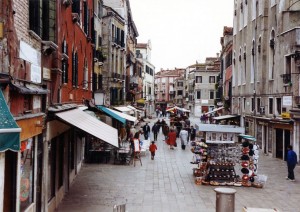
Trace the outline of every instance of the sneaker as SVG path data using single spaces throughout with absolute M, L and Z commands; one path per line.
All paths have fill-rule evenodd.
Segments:
M 287 176 L 286 179 L 286 180 L 290 180 Z
M 295 182 L 295 179 L 290 179 L 290 181 Z

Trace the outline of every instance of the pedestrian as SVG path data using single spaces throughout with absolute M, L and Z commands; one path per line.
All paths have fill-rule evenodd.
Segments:
M 159 118 L 157 122 L 156 122 L 158 126 L 158 134 L 160 132 L 161 124 L 161 122 Z
M 145 140 L 148 140 L 149 135 L 150 131 L 150 127 L 147 122 L 143 127 L 143 132 Z
M 162 131 L 165 137 L 165 141 L 167 139 L 169 131 L 169 126 L 166 124 L 162 126 Z
M 290 144 L 287 148 L 288 152 L 287 153 L 287 159 L 288 173 L 288 177 L 287 175 L 286 179 L 291 181 L 295 181 L 294 173 L 294 169 L 297 163 L 297 156 L 295 152 L 293 150 L 291 145 Z
M 184 128 L 180 131 L 179 135 L 181 142 L 181 147 L 184 151 L 188 140 L 188 132 L 186 128 Z
M 151 159 L 154 160 L 155 152 L 157 149 L 157 147 L 154 141 L 153 140 L 150 146 L 149 145 L 149 150 L 151 153 Z
M 190 139 L 191 141 L 195 141 L 196 134 L 196 130 L 192 125 L 190 128 Z
M 167 144 L 170 145 L 170 149 L 172 149 L 173 151 L 174 147 L 178 146 L 177 145 L 176 140 L 176 133 L 173 128 L 171 128 L 169 134 L 168 132 L 168 137 Z
M 159 117 L 159 109 L 157 107 L 156 112 L 156 117 Z
M 154 138 L 154 141 L 157 141 L 157 136 L 159 131 L 159 127 L 157 123 L 154 123 L 153 127 L 152 125 L 152 130 Z

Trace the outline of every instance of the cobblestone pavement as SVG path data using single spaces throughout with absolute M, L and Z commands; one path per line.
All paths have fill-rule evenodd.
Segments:
M 192 168 L 197 166 L 189 163 L 192 158 L 192 154 L 188 147 L 185 151 L 178 148 L 171 151 L 163 141 L 163 136 L 160 132 L 157 143 L 158 149 L 154 160 L 151 160 L 149 153 L 142 157 L 143 166 L 138 163 L 135 167 L 131 165 L 95 164 L 84 164 L 79 174 L 60 205 L 57 211 L 66 212 L 70 211 L 75 212 L 112 212 L 114 205 L 126 204 L 126 211 L 131 212 L 200 212 L 211 212 L 216 210 L 216 194 L 214 190 L 217 187 L 211 186 L 195 185 Z M 264 174 L 268 176 L 267 183 L 263 189 L 239 187 L 230 187 L 237 190 L 235 197 L 235 211 L 242 211 L 243 206 L 258 208 L 275 208 L 280 211 L 285 212 L 295 212 L 300 211 L 300 168 L 298 165 L 295 170 L 296 182 L 291 182 L 286 180 L 287 172 L 286 164 L 284 161 L 260 154 L 259 163 L 259 174 Z M 197 118 L 191 118 L 192 123 L 196 122 Z

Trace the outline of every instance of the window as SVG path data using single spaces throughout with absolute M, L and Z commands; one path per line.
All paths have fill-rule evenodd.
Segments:
M 257 103 L 257 112 L 261 111 L 260 110 L 261 104 L 261 99 L 259 98 L 256 99 Z
M 215 76 L 209 76 L 209 83 L 215 83 Z
M 182 90 L 178 90 L 177 93 L 177 95 L 183 95 L 183 91 Z
M 209 93 L 209 99 L 214 99 L 214 95 L 215 93 L 212 89 Z
M 83 9 L 84 15 L 83 13 L 84 17 L 83 15 L 84 21 L 83 21 L 84 23 L 84 31 L 87 36 L 89 35 L 89 12 L 88 8 L 87 3 L 85 0 L 83 3 Z
M 243 111 L 245 111 L 246 107 L 246 98 L 243 98 Z
M 66 60 L 62 60 L 62 81 L 63 85 L 64 83 L 68 83 L 68 61 Z
M 85 63 L 83 73 L 83 82 L 82 85 L 83 83 L 83 88 L 86 89 L 88 88 L 88 64 L 86 59 L 85 58 Z
M 282 112 L 281 98 L 276 98 L 276 107 L 277 111 L 276 111 L 279 116 Z
M 201 91 L 197 91 L 196 94 L 196 99 L 201 99 Z
M 74 52 L 73 50 L 72 57 L 72 86 L 78 86 L 78 56 L 77 52 Z
M 269 114 L 273 114 L 273 98 L 269 98 Z
M 196 76 L 196 83 L 202 83 L 202 76 Z
M 183 86 L 183 82 L 178 82 L 177 85 L 178 87 L 182 87 Z
M 72 0 L 72 13 L 78 13 L 76 14 L 80 15 L 80 0 Z
M 255 109 L 255 99 L 253 98 L 251 98 L 251 111 L 252 113 Z
M 51 41 L 55 42 L 56 28 L 55 26 L 56 22 L 56 1 L 54 0 L 43 1 L 29 0 L 29 28 L 36 34 L 44 40 Z

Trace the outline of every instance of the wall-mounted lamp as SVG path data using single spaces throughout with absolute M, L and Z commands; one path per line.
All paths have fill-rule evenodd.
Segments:
M 43 127 L 43 125 L 40 120 L 37 120 L 35 126 L 38 127 Z

